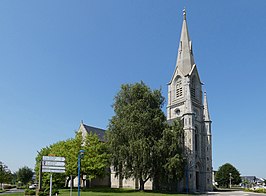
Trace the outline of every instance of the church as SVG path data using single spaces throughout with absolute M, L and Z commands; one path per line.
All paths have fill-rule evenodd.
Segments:
M 185 173 L 186 173 L 184 180 L 180 185 L 180 187 L 184 187 L 188 192 L 205 191 L 212 191 L 212 154 L 211 121 L 209 113 L 206 92 L 202 93 L 202 83 L 194 59 L 192 45 L 189 35 L 186 16 L 186 12 L 184 9 L 183 14 L 183 21 L 179 45 L 177 59 L 175 69 L 172 77 L 168 85 L 168 95 L 167 116 L 167 120 L 171 121 L 177 118 L 181 118 L 184 126 L 184 143 L 185 147 L 184 152 L 188 162 Z
M 177 57 L 176 65 L 172 76 L 168 85 L 168 94 L 167 117 L 168 122 L 171 123 L 174 119 L 179 118 L 183 121 L 184 129 L 184 154 L 187 160 L 187 164 L 183 180 L 178 183 L 177 188 L 179 191 L 194 192 L 203 192 L 212 190 L 212 152 L 211 121 L 209 113 L 206 92 L 202 92 L 202 84 L 193 55 L 192 44 L 189 35 L 186 16 L 186 12 L 184 9 L 183 14 L 183 21 Z M 106 180 L 106 185 L 111 186 L 113 188 L 138 188 L 138 182 L 133 179 L 123 179 L 115 176 L 115 175 L 111 167 L 111 173 L 110 178 Z M 83 135 L 87 132 L 96 132 L 100 139 L 104 133 L 104 130 L 86 126 L 82 123 L 79 130 L 82 131 Z M 152 181 L 147 181 L 145 184 L 145 189 L 152 189 L 153 187 Z

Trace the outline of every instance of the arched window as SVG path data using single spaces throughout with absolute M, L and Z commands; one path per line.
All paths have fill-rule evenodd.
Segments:
M 177 77 L 176 82 L 175 88 L 176 92 L 176 98 L 178 98 L 182 96 L 183 94 L 182 81 L 181 77 Z

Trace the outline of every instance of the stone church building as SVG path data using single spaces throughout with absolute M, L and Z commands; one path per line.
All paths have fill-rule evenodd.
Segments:
M 210 191 L 212 190 L 212 149 L 211 126 L 211 121 L 208 109 L 207 97 L 206 92 L 202 93 L 202 83 L 194 59 L 192 47 L 192 43 L 190 39 L 188 30 L 185 9 L 183 15 L 183 21 L 177 59 L 175 69 L 168 85 L 168 93 L 167 120 L 171 123 L 174 119 L 179 118 L 183 121 L 184 127 L 184 153 L 188 162 L 183 180 L 177 185 L 179 191 L 199 192 Z M 115 176 L 115 175 L 111 168 L 111 174 L 110 179 L 105 182 L 114 188 L 138 188 L 138 183 L 133 179 L 122 179 Z M 96 128 L 86 126 L 83 123 L 80 128 L 83 133 L 88 132 L 95 132 L 102 140 L 104 131 Z M 145 189 L 152 189 L 153 185 L 151 180 L 145 183 Z
M 167 120 L 171 121 L 177 118 L 181 118 L 184 125 L 184 139 L 185 149 L 184 153 L 187 158 L 188 164 L 186 170 L 186 174 L 184 179 L 179 186 L 192 192 L 199 191 L 208 191 L 212 190 L 212 158 L 211 123 L 208 107 L 206 92 L 202 93 L 202 83 L 193 56 L 192 43 L 190 39 L 188 30 L 185 9 L 183 15 L 183 21 L 177 59 L 175 69 L 172 77 L 168 85 L 168 95 L 167 116 Z

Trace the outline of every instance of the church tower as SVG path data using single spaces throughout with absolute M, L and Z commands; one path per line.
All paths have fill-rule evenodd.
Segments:
M 170 122 L 179 117 L 183 122 L 184 128 L 184 154 L 187 159 L 187 165 L 183 181 L 180 183 L 179 188 L 189 192 L 204 191 L 212 191 L 212 158 L 211 123 L 207 100 L 207 95 L 205 91 L 204 95 L 204 99 L 202 95 L 202 84 L 194 59 L 192 47 L 192 43 L 189 36 L 185 9 L 183 12 L 183 21 L 181 34 L 175 70 L 171 79 L 168 85 L 168 95 L 167 116 L 167 120 Z

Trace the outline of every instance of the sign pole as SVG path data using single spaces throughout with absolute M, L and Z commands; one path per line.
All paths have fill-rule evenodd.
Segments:
M 42 159 L 41 164 L 40 173 L 45 172 L 50 173 L 50 191 L 49 196 L 52 196 L 52 173 L 65 173 L 65 157 L 47 156 L 43 156 Z M 39 183 L 39 187 L 41 184 L 42 183 Z
M 50 175 L 50 192 L 49 196 L 52 196 L 52 172 Z
M 72 176 L 71 174 L 71 178 L 70 189 L 70 196 L 72 196 L 72 185 L 73 183 L 72 182 L 73 178 L 72 180 Z
M 42 188 L 42 160 L 41 159 L 40 164 L 39 168 L 40 166 L 39 171 L 39 190 L 43 189 Z

